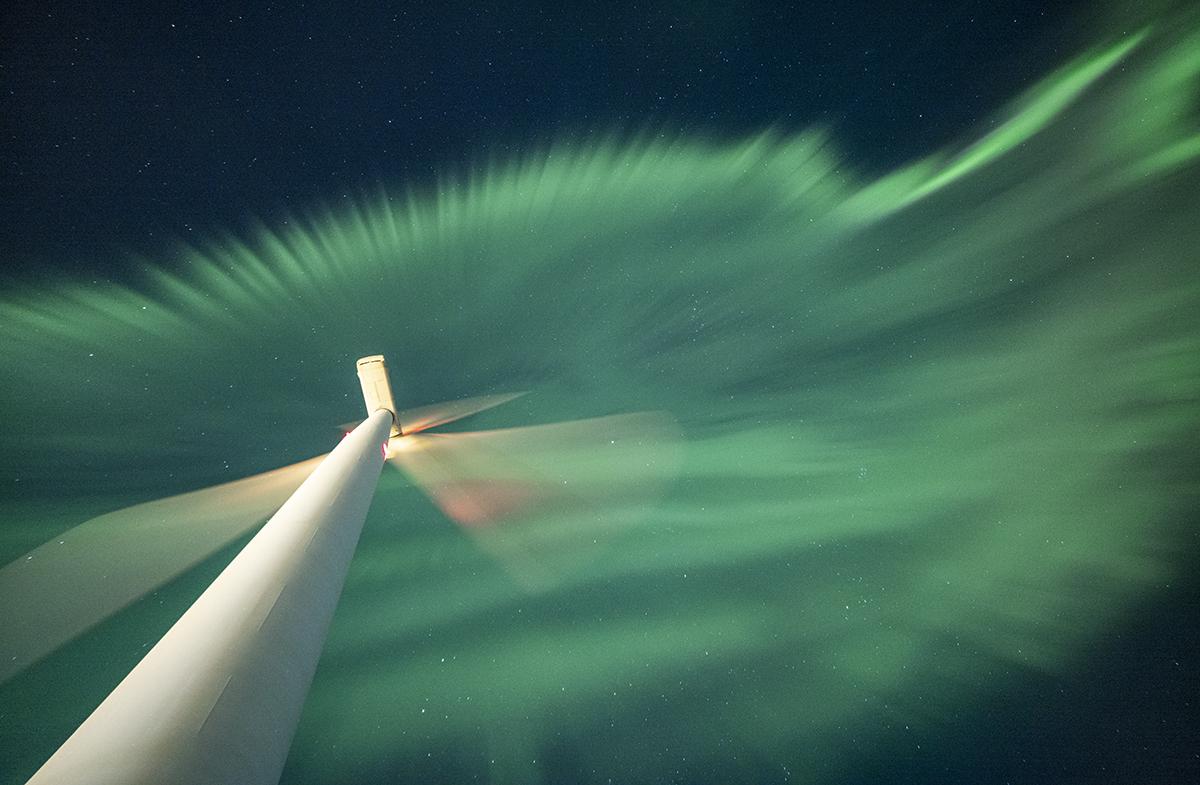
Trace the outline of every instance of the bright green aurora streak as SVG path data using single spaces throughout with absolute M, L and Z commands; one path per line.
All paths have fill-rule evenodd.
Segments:
M 468 428 L 506 427 L 642 410 L 670 411 L 684 434 L 678 467 L 655 463 L 667 490 L 647 508 L 605 507 L 606 536 L 593 543 L 598 511 L 555 522 L 584 556 L 558 581 L 531 591 L 396 473 L 384 474 L 283 782 L 380 781 L 390 772 L 432 781 L 754 779 L 772 771 L 815 780 L 842 769 L 854 745 L 885 743 L 909 727 L 936 727 L 1033 672 L 1067 672 L 1194 558 L 1200 378 L 1200 192 L 1197 181 L 1200 38 L 1192 21 L 1152 29 L 1081 57 L 1017 101 L 978 142 L 868 182 L 854 175 L 823 134 L 765 135 L 735 144 L 659 138 L 562 145 L 443 184 L 433 195 L 379 195 L 147 266 L 137 282 L 70 281 L 5 293 L 0 304 L 0 404 L 4 411 L 3 564 L 81 520 L 116 507 L 282 465 L 329 449 L 332 426 L 358 415 L 353 357 L 386 352 L 403 405 L 523 388 L 533 394 L 470 421 Z M 24 781 L 181 610 L 200 578 L 120 617 L 0 689 L 2 745 L 16 756 L 11 782 Z

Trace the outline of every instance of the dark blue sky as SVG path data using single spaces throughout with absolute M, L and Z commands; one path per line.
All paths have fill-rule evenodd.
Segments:
M 267 219 L 383 183 L 429 184 L 436 172 L 459 172 L 483 157 L 532 148 L 552 138 L 616 130 L 684 132 L 723 137 L 822 123 L 831 127 L 857 166 L 882 169 L 959 137 L 1003 101 L 1075 51 L 1084 37 L 1071 32 L 1082 16 L 1065 3 L 923 3 L 854 1 L 825 4 L 727 4 L 680 2 L 627 5 L 571 4 L 532 10 L 527 4 L 429 4 L 368 10 L 306 5 L 122 3 L 15 4 L 0 13 L 0 242 L 8 273 L 36 275 L 46 267 L 102 270 L 128 250 L 154 255 L 176 238 L 197 239 L 219 228 L 238 229 L 251 216 Z

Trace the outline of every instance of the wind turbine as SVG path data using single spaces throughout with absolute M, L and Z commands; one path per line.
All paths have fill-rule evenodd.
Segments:
M 268 509 L 279 509 L 172 627 L 29 781 L 33 785 L 130 785 L 212 783 L 270 784 L 278 781 L 383 464 L 388 458 L 404 469 L 451 519 L 472 528 L 489 525 L 536 501 L 545 502 L 566 479 L 540 483 L 512 470 L 510 461 L 496 461 L 498 454 L 563 443 L 595 460 L 597 436 L 615 450 L 609 457 L 619 462 L 648 446 L 667 445 L 648 460 L 668 457 L 673 443 L 670 420 L 647 413 L 494 431 L 425 436 L 420 433 L 514 399 L 519 393 L 479 397 L 397 413 L 383 356 L 361 357 L 357 367 L 368 416 L 328 455 L 232 483 L 142 505 L 91 520 L 0 570 L 0 628 L 14 634 L 4 643 L 0 682 L 220 547 Z M 146 545 L 156 531 L 185 531 L 196 522 L 212 525 L 211 536 L 189 539 L 121 573 L 117 559 L 98 558 L 85 546 L 112 534 Z M 66 574 L 75 575 L 77 592 L 68 595 L 51 587 Z

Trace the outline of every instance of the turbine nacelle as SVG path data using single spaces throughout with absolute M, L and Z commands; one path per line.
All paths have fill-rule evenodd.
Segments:
M 356 365 L 368 417 L 380 409 L 388 411 L 392 418 L 390 439 L 403 435 L 392 393 L 384 356 L 379 354 L 358 358 Z

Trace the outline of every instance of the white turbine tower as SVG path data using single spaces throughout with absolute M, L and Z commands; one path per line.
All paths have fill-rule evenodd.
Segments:
M 30 780 L 31 785 L 172 785 L 226 783 L 273 785 L 278 781 L 385 458 L 389 436 L 400 434 L 382 356 L 372 356 L 357 363 L 369 415 L 325 459 L 166 634 Z
M 357 364 L 368 416 L 330 454 L 236 481 L 110 512 L 76 526 L 0 569 L 0 683 L 195 564 L 277 509 L 274 515 L 150 651 L 32 777 L 30 785 L 272 785 L 277 784 L 384 461 L 403 469 L 442 511 L 510 569 L 517 581 L 535 585 L 567 571 L 596 547 L 599 511 L 611 509 L 624 522 L 674 475 L 678 436 L 673 420 L 663 414 L 646 412 L 513 428 L 445 434 L 423 432 L 510 401 L 520 394 L 487 395 L 396 412 L 383 356 L 373 354 Z M 540 528 L 538 522 L 566 517 L 584 525 Z

